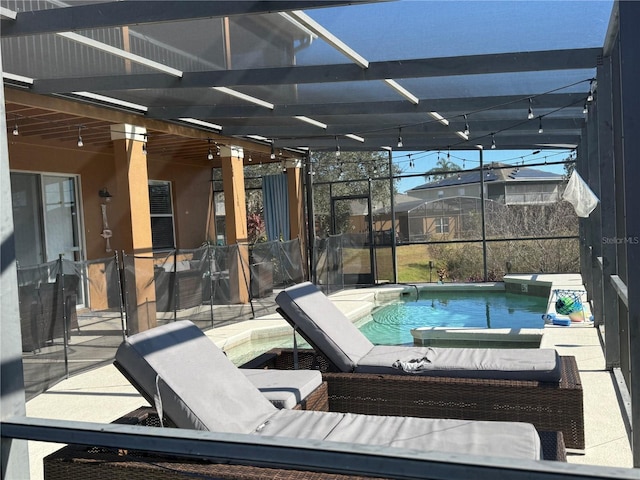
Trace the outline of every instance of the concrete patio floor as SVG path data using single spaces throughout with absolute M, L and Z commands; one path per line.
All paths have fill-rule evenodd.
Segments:
M 614 384 L 615 380 L 611 372 L 605 370 L 605 362 L 598 329 L 586 324 L 575 324 L 570 327 L 545 327 L 541 347 L 555 347 L 561 355 L 574 355 L 579 366 L 584 392 L 586 450 L 580 453 L 569 452 L 568 462 L 580 464 L 625 467 L 632 467 L 632 454 Z M 121 374 L 110 364 L 69 378 L 27 402 L 27 416 L 104 423 L 108 423 L 140 406 L 147 405 L 145 401 Z M 290 335 L 291 329 L 277 314 L 270 314 L 258 318 L 209 330 L 205 333 L 219 346 L 230 353 L 249 338 L 253 340 L 275 335 Z M 330 296 L 340 309 L 352 319 L 358 318 L 370 311 L 374 300 L 380 300 L 388 296 L 397 296 L 398 286 L 386 286 L 369 289 L 348 290 Z M 31 480 L 43 479 L 43 458 L 63 445 L 39 442 L 29 442 Z M 554 288 L 582 288 L 580 275 L 537 275 L 535 280 L 551 282 Z M 524 281 L 535 281 L 529 276 L 512 276 Z

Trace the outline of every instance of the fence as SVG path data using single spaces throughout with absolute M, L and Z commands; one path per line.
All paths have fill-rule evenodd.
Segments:
M 75 263 L 61 258 L 56 261 L 29 267 L 18 267 L 19 303 L 26 398 L 30 399 L 70 375 L 112 361 L 115 351 L 129 331 L 127 321 L 137 314 L 136 309 L 154 303 L 157 324 L 161 324 L 179 319 L 189 319 L 204 330 L 274 312 L 273 291 L 300 282 L 305 278 L 299 240 L 270 242 L 254 245 L 206 246 L 196 249 L 155 253 L 148 256 L 115 253 L 113 257 Z M 244 286 L 249 295 L 245 304 L 239 296 L 240 286 Z

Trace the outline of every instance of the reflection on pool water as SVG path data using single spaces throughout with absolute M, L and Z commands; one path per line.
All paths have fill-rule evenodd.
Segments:
M 480 328 L 543 328 L 544 324 L 541 315 L 546 312 L 547 302 L 545 298 L 499 292 L 463 292 L 459 291 L 443 292 L 426 291 L 421 293 L 419 297 L 386 305 L 375 310 L 370 321 L 359 328 L 374 344 L 413 344 L 413 338 L 409 330 L 421 327 L 457 327 Z

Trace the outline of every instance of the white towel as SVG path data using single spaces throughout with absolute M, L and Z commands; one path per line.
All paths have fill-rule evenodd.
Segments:
M 408 373 L 416 373 L 421 371 L 427 369 L 427 365 L 432 362 L 426 356 L 418 359 L 414 359 L 407 361 L 396 360 L 392 366 L 397 369 L 402 370 Z
M 590 214 L 596 207 L 599 201 L 598 197 L 593 192 L 585 181 L 580 176 L 575 169 L 569 180 L 566 188 L 562 196 L 562 198 L 572 204 L 573 207 L 577 216 L 584 218 L 588 217 Z

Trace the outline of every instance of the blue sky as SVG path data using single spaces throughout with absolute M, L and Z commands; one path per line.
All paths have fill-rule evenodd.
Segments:
M 453 150 L 449 152 L 445 151 L 411 152 L 394 152 L 393 157 L 394 164 L 398 165 L 401 169 L 403 174 L 410 175 L 418 175 L 414 177 L 401 179 L 398 185 L 398 192 L 403 193 L 412 188 L 425 183 L 425 173 L 436 166 L 439 157 L 449 157 L 450 161 L 457 164 L 462 169 L 478 168 L 480 158 L 478 150 L 461 151 Z M 536 165 L 545 162 L 550 163 L 564 161 L 570 154 L 571 150 L 544 150 L 540 151 L 532 150 L 483 150 L 483 161 L 485 165 L 495 161 L 513 165 L 536 166 L 534 168 L 560 174 L 564 173 L 564 165 Z M 410 167 L 413 162 L 413 168 Z

